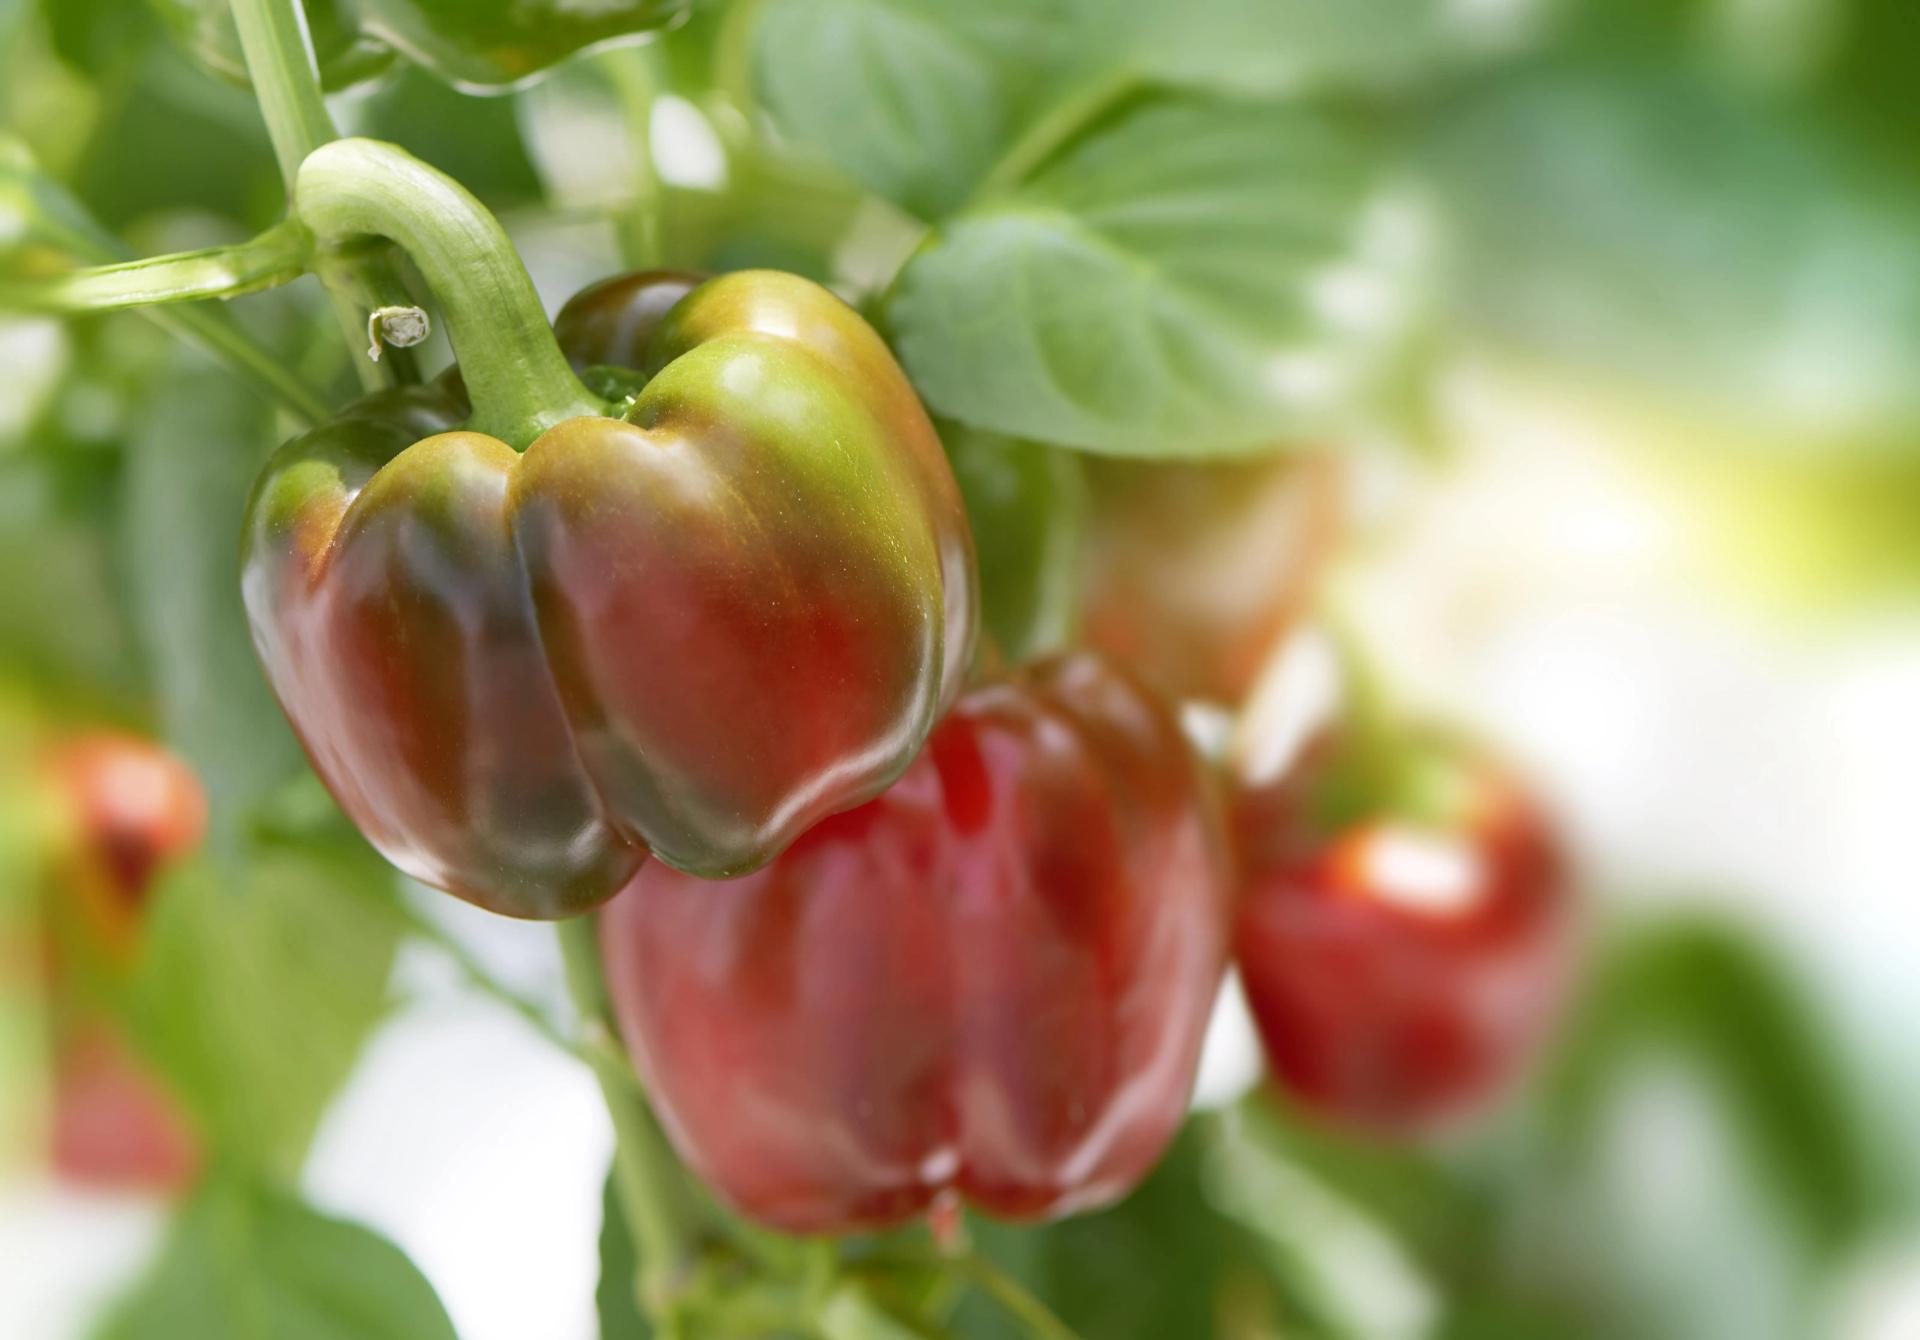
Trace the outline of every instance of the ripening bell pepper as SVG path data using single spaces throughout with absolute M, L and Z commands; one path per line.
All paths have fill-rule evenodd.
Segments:
M 1575 914 L 1567 859 L 1560 836 L 1528 789 L 1486 754 L 1441 732 L 1410 728 L 1389 742 L 1355 741 L 1334 727 L 1311 737 L 1292 766 L 1272 781 L 1235 787 L 1232 809 L 1241 884 L 1235 942 L 1238 968 L 1275 1083 L 1296 1103 L 1326 1121 L 1379 1135 L 1419 1136 L 1468 1116 L 1497 1096 L 1538 1048 L 1560 1006 L 1572 968 Z
M 1226 860 L 1211 783 L 1165 704 L 1094 655 L 1043 661 L 963 696 L 912 769 L 881 798 L 819 824 L 762 871 L 713 885 L 650 863 L 601 915 L 601 953 L 622 1033 L 672 1141 L 711 1188 L 743 1214 L 783 1231 L 837 1233 L 892 1226 L 926 1213 L 955 1193 L 996 1217 L 1039 1220 L 1114 1201 L 1149 1171 L 1184 1116 L 1205 1025 L 1222 976 L 1226 933 Z
M 308 26 L 323 83 L 330 89 L 343 88 L 379 74 L 392 63 L 396 52 L 442 79 L 472 92 L 508 90 L 579 51 L 661 29 L 686 11 L 689 0 L 303 0 Z M 150 0 L 190 52 L 216 73 L 244 82 L 248 72 L 226 0 Z
M 244 564 L 245 599 L 262 662 L 318 773 L 374 845 L 406 872 L 503 914 L 571 916 L 615 893 L 649 851 L 674 866 L 711 878 L 754 869 L 821 818 L 874 797 L 906 768 L 963 679 L 975 626 L 972 547 L 960 501 L 929 420 L 883 342 L 847 305 L 812 282 L 776 272 L 738 272 L 697 284 L 676 275 L 633 275 L 588 291 L 562 314 L 576 363 L 598 366 L 632 392 L 616 407 L 585 398 L 539 410 L 524 453 L 488 432 L 458 430 L 468 413 L 462 383 L 381 394 L 283 448 L 268 465 L 250 505 Z M 493 373 L 464 358 L 461 371 L 480 401 Z M 563 362 L 558 375 L 586 396 Z
M 1086 470 L 1092 501 L 1082 584 L 1081 635 L 1085 642 L 1122 661 L 1173 697 L 1237 706 L 1252 688 L 1263 666 L 1310 606 L 1345 528 L 1345 488 L 1340 463 L 1331 455 L 1301 454 L 1239 462 L 1175 463 L 1089 459 Z

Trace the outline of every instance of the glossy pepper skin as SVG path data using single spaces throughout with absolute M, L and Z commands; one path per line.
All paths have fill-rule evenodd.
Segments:
M 838 1233 L 892 1226 L 922 1215 L 953 1192 L 1003 1219 L 1044 1219 L 1091 1208 L 1120 1197 L 1149 1170 L 1184 1115 L 1204 1026 L 1224 968 L 1226 868 L 1213 791 L 1167 708 L 1134 681 L 1088 655 L 1043 662 L 963 697 L 910 771 L 880 799 L 821 823 L 767 868 L 740 880 L 708 885 L 652 864 L 601 915 L 605 970 L 624 1036 L 675 1145 L 711 1188 L 746 1216 L 785 1232 Z
M 1344 486 L 1339 463 L 1329 456 L 1308 454 L 1230 463 L 1147 463 L 1088 458 L 1091 503 L 1082 584 L 1080 634 L 1084 642 L 1133 667 L 1160 690 L 1177 698 L 1236 705 L 1246 696 L 1274 648 L 1304 618 L 1344 527 Z
M 627 323 L 644 337 L 618 350 L 634 387 L 622 417 L 563 418 L 518 455 L 500 439 L 455 429 L 465 412 L 457 384 L 377 396 L 283 448 L 268 464 L 248 509 L 243 588 L 262 664 L 322 780 L 375 846 L 407 873 L 503 914 L 548 918 L 574 915 L 614 894 L 647 854 L 710 877 L 761 865 L 818 819 L 876 796 L 907 766 L 960 682 L 975 627 L 971 539 L 930 423 L 883 343 L 850 308 L 811 282 L 774 272 L 736 272 L 687 289 L 665 313 Z
M 1497 1095 L 1530 1055 L 1556 1015 L 1570 967 L 1572 911 L 1567 864 L 1555 831 L 1518 781 L 1477 751 L 1437 737 L 1408 745 L 1413 764 L 1400 769 L 1420 797 L 1385 794 L 1343 757 L 1340 736 L 1329 733 L 1311 743 L 1298 769 L 1277 785 L 1242 791 L 1233 804 L 1241 887 L 1235 938 L 1236 960 L 1274 1080 L 1287 1096 L 1332 1123 L 1390 1137 L 1416 1137 L 1458 1120 Z
M 688 8 L 687 0 L 303 0 L 322 83 L 329 89 L 342 89 L 384 73 L 398 53 L 449 83 L 474 92 L 502 92 L 524 83 L 560 61 L 586 49 L 660 29 L 679 18 Z M 237 82 L 247 82 L 246 64 L 226 0 L 149 0 L 188 50 L 212 71 Z

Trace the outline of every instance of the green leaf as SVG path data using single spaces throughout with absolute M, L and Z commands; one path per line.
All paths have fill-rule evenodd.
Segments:
M 93 706 L 136 702 L 143 688 L 142 662 L 115 579 L 110 535 L 101 510 L 88 499 L 71 496 L 74 468 L 82 463 L 66 452 L 30 451 L 0 457 L 0 669 L 10 678 L 43 685 L 51 697 Z
M 1014 663 L 1064 647 L 1071 638 L 1078 613 L 1080 568 L 1088 514 L 1088 492 L 1080 463 L 1069 453 L 954 425 L 942 425 L 942 437 L 963 496 L 978 552 L 984 626 L 1002 657 Z
M 276 441 L 271 418 L 258 395 L 203 358 L 183 351 L 173 359 L 136 425 L 129 447 L 122 493 L 122 561 L 152 675 L 165 740 L 193 765 L 208 793 L 216 840 L 224 850 L 235 841 L 251 807 L 300 767 L 300 751 L 255 660 L 241 597 L 238 561 L 241 519 L 254 476 Z
M 1646 1062 L 1680 1064 L 1714 1093 L 1746 1158 L 1816 1245 L 1836 1251 L 1857 1240 L 1872 1220 L 1876 1199 L 1859 1116 L 1846 1100 L 1847 1086 L 1809 1004 L 1770 956 L 1738 932 L 1710 921 L 1677 920 L 1641 928 L 1611 948 L 1569 1030 L 1546 1089 L 1549 1131 L 1563 1158 L 1578 1160 L 1590 1152 L 1619 1089 Z
M 1329 430 L 1353 416 L 1408 335 L 1411 269 L 1418 258 L 1419 214 L 1385 186 L 1380 146 L 1341 117 L 1320 110 L 1177 98 L 1138 103 L 1005 196 L 970 209 L 937 232 L 903 269 L 884 313 L 899 354 L 929 405 L 943 415 L 1007 435 L 1129 456 L 1192 457 L 1271 450 L 1276 441 Z
M 653 1335 L 653 1329 L 640 1309 L 637 1294 L 638 1258 L 630 1227 L 622 1210 L 615 1178 L 610 1173 L 604 1188 L 601 1232 L 599 1241 L 600 1271 L 595 1297 L 599 1326 L 599 1340 L 646 1340 Z
M 160 888 L 129 1002 L 132 1026 L 143 1049 L 181 1093 L 221 1153 L 289 1176 L 297 1169 L 320 1114 L 355 1062 L 362 1043 L 388 1007 L 387 984 L 401 931 L 391 870 L 359 843 L 261 842 L 234 872 L 206 861 L 182 868 Z
M 1795 107 L 1678 63 L 1589 61 L 1548 66 L 1484 87 L 1440 124 L 1427 155 L 1459 260 L 1451 305 L 1461 321 L 1510 350 L 1589 379 L 1611 381 L 1769 444 L 1806 437 L 1875 440 L 1920 425 L 1920 386 L 1910 373 L 1920 354 L 1920 256 L 1911 243 L 1920 222 L 1920 195 Z
M 978 1249 L 1050 1306 L 1076 1333 L 1091 1340 L 1156 1340 L 1227 1333 L 1216 1321 L 1228 1312 L 1253 1314 L 1266 1329 L 1243 1325 L 1237 1334 L 1264 1334 L 1321 1340 L 1319 1332 L 1291 1326 L 1305 1320 L 1290 1308 L 1257 1242 L 1240 1226 L 1218 1213 L 1204 1184 L 1207 1138 L 1191 1120 L 1156 1170 L 1125 1201 L 1109 1209 L 1038 1228 L 1018 1228 L 975 1218 L 969 1222 Z M 976 1291 L 969 1293 L 957 1316 L 955 1330 L 976 1340 L 1026 1340 L 1027 1332 Z
M 1274 1267 L 1319 1333 L 1356 1340 L 1423 1340 L 1438 1318 L 1442 1302 L 1433 1285 L 1387 1228 L 1302 1165 L 1275 1157 L 1273 1150 L 1248 1139 L 1236 1122 L 1217 1123 L 1204 1182 L 1221 1211 L 1249 1229 L 1270 1255 Z
M 153 1268 L 98 1329 L 95 1340 L 455 1340 L 454 1328 L 428 1282 L 396 1246 L 363 1227 L 328 1217 L 282 1193 L 248 1181 L 221 1179 L 206 1187 L 182 1209 Z
M 1477 41 L 1486 25 L 1441 0 L 1184 0 L 970 0 L 772 0 L 761 18 L 755 44 L 755 74 L 762 101 L 788 136 L 826 156 L 864 187 L 928 219 L 939 219 L 956 208 L 1030 130 L 1100 91 L 1133 86 L 1164 86 L 1248 96 L 1271 96 L 1399 80 Z
M 959 204 L 1018 132 L 1020 112 L 1038 102 L 1045 72 L 1070 59 L 1071 0 L 982 0 L 957 6 L 936 0 L 771 0 L 760 19 L 755 41 L 756 79 L 761 100 L 784 131 L 801 144 L 819 151 L 866 188 L 924 217 L 937 218 Z

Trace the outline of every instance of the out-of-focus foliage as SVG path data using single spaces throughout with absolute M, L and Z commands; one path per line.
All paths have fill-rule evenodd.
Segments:
M 150 1275 L 123 1300 L 96 1333 L 96 1340 L 168 1340 L 189 1335 L 209 1340 L 261 1340 L 269 1336 L 303 1340 L 356 1337 L 360 1340 L 454 1340 L 454 1329 L 428 1283 L 397 1248 L 366 1229 L 322 1215 L 264 1184 L 225 1176 L 209 1184 L 182 1210 Z

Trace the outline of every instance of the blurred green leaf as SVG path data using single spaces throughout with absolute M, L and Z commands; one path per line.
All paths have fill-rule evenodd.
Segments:
M 403 923 L 393 906 L 394 874 L 360 843 L 261 841 L 232 876 L 206 861 L 186 866 L 165 880 L 151 914 L 147 940 L 129 1000 L 131 1026 L 144 1051 L 178 1088 L 217 1148 L 227 1155 L 289 1176 L 297 1169 L 323 1108 L 353 1066 L 362 1044 L 389 1005 L 388 982 Z
M 1310 1320 L 1312 1333 L 1345 1340 L 1420 1340 L 1429 1334 L 1441 1310 L 1441 1298 L 1401 1245 L 1384 1226 L 1301 1165 L 1274 1156 L 1273 1148 L 1249 1139 L 1237 1121 L 1214 1122 L 1203 1183 L 1222 1212 L 1249 1229 L 1270 1255 L 1274 1272 L 1287 1283 L 1287 1291 Z
M 240 526 L 254 475 L 276 443 L 272 416 L 249 388 L 202 358 L 183 351 L 171 360 L 133 429 L 123 484 L 121 541 L 123 566 L 153 678 L 161 728 L 167 742 L 192 764 L 207 790 L 216 839 L 223 847 L 234 842 L 253 805 L 300 767 L 300 751 L 255 660 L 240 592 Z
M 96 1332 L 96 1340 L 455 1340 L 455 1331 L 429 1283 L 396 1246 L 363 1227 L 324 1215 L 287 1195 L 253 1182 L 223 1176 L 199 1192 L 179 1213 L 155 1265 Z
M 1222 1334 L 1221 1314 L 1239 1308 L 1262 1318 L 1270 1334 L 1284 1334 L 1291 1340 L 1315 1340 L 1316 1331 L 1281 1329 L 1279 1320 L 1302 1321 L 1285 1311 L 1268 1264 L 1255 1238 L 1216 1210 L 1206 1186 L 1207 1136 L 1190 1121 L 1159 1166 L 1125 1201 L 1110 1209 L 1038 1228 L 1018 1228 L 975 1219 L 970 1222 L 978 1250 L 1044 1300 L 1073 1329 L 1088 1340 L 1164 1340 Z M 956 1331 L 975 1340 L 1027 1340 L 1026 1332 L 976 1292 L 968 1296 L 956 1318 Z
M 453 176 L 495 210 L 540 198 L 541 184 L 520 131 L 513 98 L 463 95 L 414 67 L 406 66 L 368 93 L 344 104 L 340 115 L 349 132 L 403 143 L 409 152 Z
M 1857 1240 L 1873 1219 L 1875 1199 L 1859 1114 L 1848 1103 L 1845 1078 L 1810 1006 L 1777 963 L 1741 932 L 1708 920 L 1679 920 L 1638 929 L 1612 948 L 1597 969 L 1584 1005 L 1569 1027 L 1557 1062 L 1547 1081 L 1546 1113 L 1551 1137 L 1564 1158 L 1578 1158 L 1591 1147 L 1617 1087 L 1639 1062 L 1676 1057 L 1722 1098 L 1733 1131 L 1757 1171 L 1823 1250 L 1838 1250 Z
M 610 1174 L 604 1187 L 599 1248 L 600 1268 L 595 1297 L 599 1328 L 599 1340 L 646 1340 L 653 1335 L 653 1329 L 641 1311 L 637 1300 L 638 1258 L 630 1228 L 621 1207 L 615 1178 Z
M 233 220 L 250 233 L 268 225 L 285 210 L 285 193 L 264 127 L 251 95 L 206 77 L 164 39 L 148 42 L 134 68 L 100 85 L 104 103 L 83 155 L 69 179 L 74 191 L 110 230 L 123 231 L 148 215 L 191 210 Z M 145 6 L 116 0 L 115 10 L 145 12 Z
M 1733 424 L 1764 445 L 1808 437 L 1883 441 L 1890 427 L 1920 423 L 1920 383 L 1910 373 L 1920 353 L 1920 194 L 1897 183 L 1823 124 L 1786 104 L 1679 63 L 1624 61 L 1561 63 L 1485 84 L 1437 126 L 1428 160 L 1448 211 L 1457 263 L 1452 308 L 1460 322 L 1512 350 L 1585 376 L 1620 381 L 1695 413 Z
M 1080 465 L 1072 454 L 955 425 L 942 425 L 942 437 L 963 496 L 978 552 L 984 627 L 1002 657 L 1012 663 L 1062 648 L 1071 638 L 1078 611 L 1080 566 L 1088 514 L 1088 492 Z
M 143 684 L 142 663 L 115 578 L 107 509 L 99 498 L 74 498 L 71 486 L 76 474 L 110 465 L 96 454 L 56 450 L 26 450 L 0 457 L 0 673 L 34 684 L 51 696 L 76 705 L 125 709 L 140 698 Z
M 1227 1134 L 1215 1173 L 1231 1176 L 1235 1167 L 1250 1160 L 1281 1164 L 1312 1180 L 1322 1196 L 1332 1196 L 1392 1235 L 1396 1246 L 1409 1253 L 1419 1272 L 1451 1284 L 1475 1274 L 1498 1228 L 1499 1207 L 1446 1159 L 1421 1147 L 1346 1132 L 1284 1110 L 1278 1098 L 1262 1090 L 1241 1101 L 1221 1123 Z
M 1008 435 L 1115 454 L 1184 458 L 1271 450 L 1276 440 L 1332 429 L 1352 418 L 1408 335 L 1417 296 L 1420 214 L 1385 186 L 1381 146 L 1344 118 L 1319 110 L 1175 98 L 1137 104 L 1046 166 L 1010 195 L 972 207 L 937 232 L 900 274 L 884 315 L 903 362 L 932 408 L 948 417 Z
M 1440 0 L 1190 0 L 1176 7 L 1157 0 L 981 0 L 947 5 L 937 0 L 772 0 L 759 21 L 754 69 L 763 102 L 787 135 L 823 154 L 866 188 L 932 221 L 956 209 L 1030 127 L 1118 85 L 1163 86 L 1247 96 L 1285 95 L 1401 79 L 1483 36 L 1484 21 Z

